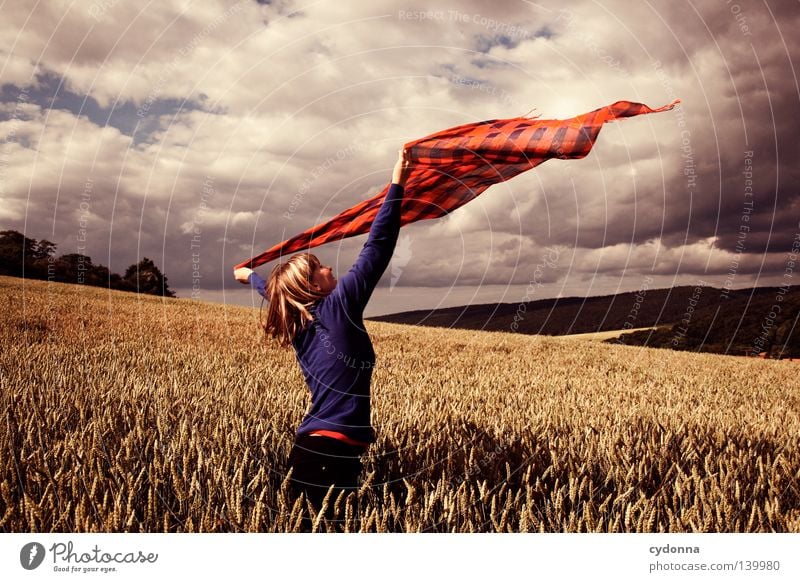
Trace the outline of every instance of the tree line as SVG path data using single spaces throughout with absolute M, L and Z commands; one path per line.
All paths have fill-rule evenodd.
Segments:
M 166 278 L 152 260 L 146 257 L 137 263 L 129 266 L 123 275 L 111 273 L 107 267 L 99 264 L 94 264 L 89 256 L 78 253 L 70 253 L 56 256 L 57 245 L 45 239 L 40 240 L 29 238 L 14 230 L 2 230 L 0 234 L 0 275 L 4 275 L 102 287 L 118 290 L 170 297 L 175 297 L 175 293 L 169 288 Z

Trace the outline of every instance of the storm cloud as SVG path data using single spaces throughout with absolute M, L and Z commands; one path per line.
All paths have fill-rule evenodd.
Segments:
M 446 218 L 410 225 L 401 231 L 401 244 L 367 314 L 476 302 L 520 300 L 543 256 L 557 256 L 538 277 L 537 296 L 590 295 L 638 288 L 643 278 L 653 276 L 653 287 L 702 281 L 736 287 L 785 283 L 791 242 L 800 234 L 798 146 L 800 92 L 795 65 L 800 35 L 800 16 L 795 3 L 721 0 L 634 3 L 608 0 L 577 2 L 451 2 L 293 3 L 166 1 L 148 5 L 110 0 L 63 5 L 15 1 L 0 7 L 0 139 L 0 227 L 58 243 L 60 253 L 77 252 L 79 228 L 85 229 L 84 253 L 117 272 L 146 255 L 157 262 L 182 297 L 249 303 L 256 299 L 230 276 L 232 266 L 376 193 L 388 182 L 399 145 L 452 125 L 535 112 L 545 118 L 567 118 L 625 98 L 658 107 L 680 97 L 675 110 L 605 125 L 592 154 L 580 161 L 551 161 L 492 189 Z M 355 238 L 313 251 L 342 274 L 350 267 L 365 239 Z

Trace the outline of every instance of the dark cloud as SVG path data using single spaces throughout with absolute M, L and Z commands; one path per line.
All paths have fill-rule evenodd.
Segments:
M 298 10 L 294 3 L 221 2 L 189 13 L 181 3 L 165 2 L 144 11 L 128 3 L 96 3 L 60 12 L 41 2 L 33 15 L 23 4 L 4 11 L 3 33 L 20 40 L 6 52 L 0 115 L 4 228 L 28 228 L 27 236 L 55 238 L 65 253 L 74 247 L 81 197 L 91 179 L 90 256 L 118 271 L 144 255 L 161 261 L 175 288 L 192 288 L 192 238 L 205 180 L 212 178 L 214 195 L 203 210 L 201 234 L 203 285 L 212 290 L 231 285 L 229 266 L 370 196 L 388 179 L 396 145 L 448 126 L 481 119 L 524 114 L 535 106 L 544 117 L 569 117 L 623 98 L 658 106 L 680 96 L 683 106 L 671 112 L 613 123 L 604 129 L 592 154 L 584 160 L 547 163 L 492 190 L 446 219 L 407 227 L 409 257 L 394 276 L 397 287 L 525 287 L 546 248 L 561 248 L 559 265 L 539 274 L 553 294 L 563 288 L 636 287 L 642 273 L 654 273 L 670 285 L 672 275 L 726 277 L 734 263 L 738 282 L 779 281 L 800 220 L 798 149 L 800 91 L 795 64 L 800 50 L 800 16 L 795 3 L 772 1 L 641 3 L 622 2 L 457 2 L 433 5 L 419 0 L 400 7 L 389 1 L 358 7 L 326 1 Z M 364 241 L 360 238 L 315 250 L 341 273 L 348 269 Z M 24 86 L 30 107 L 17 107 Z

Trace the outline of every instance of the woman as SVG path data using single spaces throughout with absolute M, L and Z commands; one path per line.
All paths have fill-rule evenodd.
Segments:
M 357 488 L 362 465 L 360 456 L 376 438 L 370 420 L 370 384 L 375 355 L 371 341 L 364 327 L 363 314 L 366 304 L 392 257 L 400 229 L 400 213 L 405 183 L 411 167 L 406 150 L 400 150 L 389 190 L 373 223 L 366 243 L 350 271 L 338 283 L 330 266 L 322 265 L 312 253 L 295 254 L 287 261 L 274 267 L 267 282 L 249 268 L 236 269 L 234 275 L 238 281 L 251 285 L 270 302 L 264 332 L 284 347 L 292 345 L 311 394 L 311 406 L 297 430 L 289 461 L 293 470 L 292 483 L 297 493 L 304 492 L 316 509 L 320 508 L 330 486 L 335 486 L 329 507 L 340 493 Z

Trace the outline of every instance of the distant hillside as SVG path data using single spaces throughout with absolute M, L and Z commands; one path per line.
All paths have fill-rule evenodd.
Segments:
M 800 287 L 791 287 L 783 294 L 779 293 L 779 288 L 767 288 L 770 292 L 744 296 L 732 297 L 728 302 L 704 307 L 695 311 L 688 321 L 682 319 L 668 327 L 653 330 L 632 332 L 616 340 L 606 340 L 616 343 L 736 355 L 757 355 L 764 351 L 769 358 L 800 358 L 800 327 L 797 322 L 800 315 Z
M 800 286 L 784 288 L 760 287 L 728 291 L 712 287 L 681 286 L 668 289 L 655 289 L 595 297 L 554 298 L 520 303 L 498 303 L 406 312 L 370 318 L 375 321 L 436 327 L 515 332 L 524 334 L 563 335 L 659 326 L 663 329 L 630 333 L 623 336 L 625 344 L 734 354 L 738 355 L 761 351 L 780 353 L 785 357 L 798 352 L 794 323 L 797 319 L 800 302 Z M 778 302 L 781 311 L 770 317 L 771 308 Z

